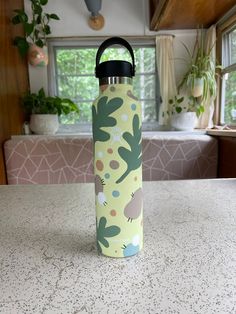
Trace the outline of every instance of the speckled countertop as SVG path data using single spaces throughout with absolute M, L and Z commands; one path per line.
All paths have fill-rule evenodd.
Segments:
M 125 259 L 113 259 L 97 255 L 95 243 L 95 215 L 93 191 L 93 184 L 35 186 L 0 186 L 0 314 L 35 313 L 62 314 L 91 313 L 165 313 L 170 314 L 179 313 L 183 314 L 200 313 L 236 313 L 236 179 L 234 180 L 208 180 L 145 182 L 144 187 L 145 196 L 144 211 L 144 250 L 138 255 Z

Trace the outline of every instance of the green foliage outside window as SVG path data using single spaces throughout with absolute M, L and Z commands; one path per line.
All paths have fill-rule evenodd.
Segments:
M 234 108 L 236 111 L 236 72 L 235 70 L 225 75 L 225 91 L 224 110 L 224 122 L 227 124 L 235 124 L 236 122 L 235 115 L 233 118 L 232 111 Z M 235 29 L 229 33 L 229 65 L 236 65 L 236 29 Z
M 66 124 L 82 123 L 91 122 L 92 118 L 91 107 L 93 100 L 98 96 L 99 90 L 99 83 L 94 74 L 95 68 L 95 63 L 97 48 L 72 48 L 65 47 L 67 48 L 56 48 L 55 52 L 56 62 L 56 74 L 57 93 L 60 97 L 72 99 L 78 106 L 80 110 L 80 114 L 78 116 L 74 115 L 61 116 L 61 123 Z M 155 47 L 147 47 L 145 48 L 134 48 L 135 59 L 136 63 L 136 75 L 133 81 L 134 94 L 140 99 L 143 107 L 143 121 L 154 121 L 156 116 L 155 85 Z M 111 60 L 125 60 L 131 62 L 129 52 L 122 48 L 109 48 L 104 53 L 100 62 Z
M 228 74 L 228 79 L 226 80 L 225 89 L 225 94 L 224 113 L 224 119 L 226 124 L 229 124 L 236 123 L 232 116 L 232 109 L 235 109 L 236 111 L 236 73 L 235 71 Z

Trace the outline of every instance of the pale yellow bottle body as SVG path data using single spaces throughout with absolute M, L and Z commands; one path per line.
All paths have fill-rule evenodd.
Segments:
M 96 217 L 97 227 L 97 239 L 98 251 L 104 255 L 112 257 L 125 257 L 133 255 L 139 252 L 143 246 L 143 202 L 142 179 L 142 167 L 141 118 L 141 105 L 137 98 L 133 95 L 132 84 L 110 84 L 112 85 L 101 86 L 101 91 L 99 96 L 95 101 L 92 107 L 93 117 L 94 164 L 95 184 Z

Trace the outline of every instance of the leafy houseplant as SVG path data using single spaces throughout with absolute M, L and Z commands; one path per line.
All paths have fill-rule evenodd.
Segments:
M 183 44 L 188 54 L 189 59 L 188 64 L 188 69 L 180 83 L 178 87 L 178 92 L 182 87 L 186 86 L 190 89 L 192 96 L 196 98 L 201 96 L 201 101 L 207 100 L 208 94 L 212 97 L 216 97 L 216 81 L 215 77 L 217 68 L 220 68 L 220 66 L 215 66 L 215 65 L 211 57 L 211 52 L 213 48 L 212 46 L 207 53 L 204 48 L 203 33 L 202 29 L 199 36 L 199 30 L 196 39 L 192 55 L 187 46 Z
M 185 100 L 184 96 L 180 96 L 176 95 L 173 97 L 175 98 L 169 99 L 169 104 L 171 107 L 171 113 L 172 115 L 176 113 L 179 114 L 185 112 L 195 112 L 198 118 L 204 111 L 204 106 L 200 103 L 198 101 L 194 96 L 189 96 L 187 99 L 187 104 L 183 101 Z
M 31 2 L 32 18 L 31 20 L 26 12 L 22 9 L 17 9 L 13 11 L 17 14 L 12 18 L 12 22 L 14 25 L 18 24 L 22 24 L 25 34 L 24 38 L 18 36 L 14 38 L 14 43 L 18 48 L 20 53 L 23 58 L 27 54 L 31 44 L 35 44 L 37 47 L 41 48 L 46 45 L 46 36 L 51 34 L 51 29 L 49 25 L 50 20 L 59 20 L 59 18 L 55 13 L 51 14 L 45 13 L 43 7 L 47 4 L 48 0 L 28 0 Z
M 170 122 L 171 126 L 175 128 L 177 130 L 185 130 L 190 131 L 191 129 L 192 131 L 195 126 L 196 122 L 196 118 L 200 116 L 200 114 L 204 111 L 204 107 L 200 104 L 198 102 L 196 98 L 192 96 L 188 97 L 186 103 L 184 96 L 175 95 L 173 99 L 169 99 L 169 104 L 171 108 L 171 113 Z
M 69 99 L 66 98 L 64 99 L 57 96 L 54 97 L 50 96 L 46 96 L 43 88 L 41 88 L 38 93 L 30 93 L 30 92 L 23 97 L 22 102 L 26 112 L 31 114 L 30 121 L 30 127 L 33 132 L 37 134 L 53 134 L 57 131 L 59 126 L 58 117 L 62 114 L 66 115 L 72 112 L 78 113 L 79 109 L 75 103 Z
M 23 103 L 24 107 L 28 113 L 35 114 L 55 114 L 59 116 L 62 114 L 68 115 L 71 112 L 79 112 L 77 105 L 69 99 L 65 98 L 66 99 L 63 99 L 57 96 L 54 97 L 50 96 L 46 96 L 43 88 L 41 88 L 36 95 L 36 93 L 30 93 L 30 92 L 23 97 Z

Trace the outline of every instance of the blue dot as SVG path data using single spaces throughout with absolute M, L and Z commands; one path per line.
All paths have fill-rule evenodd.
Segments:
M 131 108 L 134 112 L 136 109 L 136 104 L 132 104 L 131 107 Z
M 126 257 L 134 255 L 139 252 L 139 245 L 135 246 L 133 244 L 129 244 L 124 248 L 123 255 L 124 253 L 124 257 Z
M 109 179 L 110 178 L 110 174 L 108 173 L 106 173 L 105 176 L 106 179 Z
M 115 197 L 119 197 L 120 193 L 119 191 L 115 190 L 112 192 L 112 196 Z

